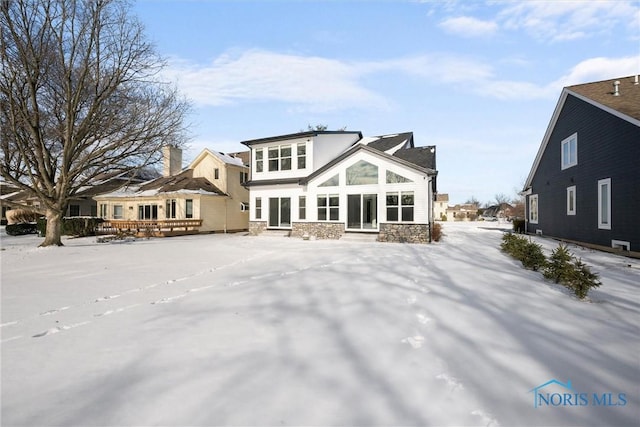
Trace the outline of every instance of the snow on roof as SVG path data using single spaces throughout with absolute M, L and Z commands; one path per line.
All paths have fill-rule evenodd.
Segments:
M 226 154 L 224 153 L 209 149 L 206 149 L 206 150 L 226 163 L 238 166 L 244 166 L 244 162 L 240 158 Z

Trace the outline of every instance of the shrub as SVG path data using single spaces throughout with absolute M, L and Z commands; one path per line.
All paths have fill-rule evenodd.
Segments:
M 522 247 L 521 252 L 521 261 L 524 267 L 531 270 L 536 271 L 540 269 L 545 267 L 547 263 L 546 258 L 542 250 L 542 246 L 538 244 L 531 241 L 526 241 Z
M 11 224 L 6 226 L 5 230 L 8 235 L 15 236 L 30 234 L 34 234 L 37 233 L 37 225 L 34 223 L 19 223 L 17 224 Z
M 508 254 L 517 259 L 521 260 L 522 256 L 521 254 L 526 241 L 524 238 L 519 236 L 512 233 L 505 233 L 502 238 L 501 249 Z
M 565 282 L 572 270 L 572 256 L 566 245 L 560 244 L 557 248 L 553 250 L 546 266 L 543 272 L 544 277 L 557 283 Z
M 62 219 L 62 234 L 65 235 L 79 237 L 83 237 L 95 235 L 95 230 L 98 224 L 104 222 L 104 219 L 95 217 L 67 217 Z M 38 231 L 43 237 L 46 233 L 46 226 L 47 222 L 45 217 L 38 220 Z
M 514 219 L 513 222 L 513 232 L 521 234 L 525 233 L 525 220 L 521 219 Z
M 441 224 L 437 223 L 434 223 L 432 229 L 432 236 L 431 236 L 433 241 L 438 242 L 441 240 L 442 234 L 442 228 Z
M 575 257 L 572 265 L 573 269 L 566 282 L 566 286 L 573 290 L 575 295 L 582 300 L 587 296 L 590 289 L 594 287 L 599 287 L 601 284 L 596 273 L 591 272 L 590 268 L 579 259 Z

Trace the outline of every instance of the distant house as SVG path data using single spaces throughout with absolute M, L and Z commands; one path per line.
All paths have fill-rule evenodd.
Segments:
M 640 255 L 640 226 L 637 219 L 640 208 L 640 93 L 640 85 L 636 76 L 570 86 L 563 89 L 522 192 L 526 197 L 527 220 L 525 229 L 530 233 L 540 233 L 561 239 L 609 249 L 614 248 Z
M 134 171 L 107 173 L 99 175 L 80 188 L 70 198 L 64 217 L 97 216 L 97 205 L 93 197 L 110 192 L 129 184 L 133 184 L 142 182 L 158 175 L 155 171 L 148 171 L 132 170 Z M 9 201 L 20 204 L 27 210 L 31 207 L 36 208 L 40 207 L 40 201 L 35 197 L 30 195 L 25 191 L 3 183 L 0 198 L 0 204 L 2 207 L 2 219 L 6 220 L 6 211 L 12 208 L 5 201 Z
M 211 150 L 205 149 L 183 171 L 181 150 L 174 147 L 165 147 L 163 176 L 149 181 L 120 188 L 112 192 L 94 197 L 98 204 L 98 215 L 107 220 L 103 228 L 130 229 L 142 230 L 150 229 L 162 235 L 181 234 L 185 232 L 222 232 L 246 230 L 248 226 L 249 208 L 249 194 L 244 185 L 248 179 L 249 169 L 240 157 Z
M 484 209 L 481 217 L 485 219 L 487 218 L 504 219 L 511 219 L 515 214 L 516 210 L 514 206 L 508 203 L 500 203 L 502 204 L 494 205 L 490 206 Z
M 434 219 L 437 221 L 446 220 L 448 219 L 447 214 L 447 210 L 448 206 L 449 198 L 448 194 L 444 193 L 438 195 L 437 193 L 434 205 Z
M 380 241 L 428 242 L 433 221 L 433 202 L 436 189 L 435 146 L 415 147 L 412 132 L 364 138 L 360 132 L 348 131 L 310 131 L 252 140 L 242 142 L 251 150 L 251 179 L 248 183 L 252 208 L 249 226 L 251 234 L 259 234 L 268 229 L 282 230 L 292 236 L 325 239 L 338 239 L 347 233 L 370 233 Z
M 453 206 L 449 206 L 447 209 L 447 219 L 453 221 L 474 221 L 478 218 L 478 214 L 479 206 L 475 203 L 467 203 L 463 204 L 457 204 Z

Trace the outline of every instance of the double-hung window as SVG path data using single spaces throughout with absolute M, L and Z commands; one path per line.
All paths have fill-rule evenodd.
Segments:
M 306 218 L 306 196 L 299 196 L 299 219 L 301 220 L 305 220 Z
M 304 143 L 301 143 L 297 144 L 297 169 L 305 169 L 306 167 L 306 143 L 302 142 Z
M 291 155 L 292 157 L 291 149 L 291 145 L 280 145 L 282 146 L 268 147 L 268 170 L 271 171 L 287 170 L 291 170 Z
M 567 188 L 567 215 L 576 215 L 576 187 L 575 185 Z
M 598 181 L 598 229 L 611 229 L 611 179 L 607 178 Z
M 176 218 L 177 206 L 177 200 L 175 199 L 167 199 L 166 202 L 166 207 L 165 214 L 167 219 L 174 219 Z
M 256 172 L 263 172 L 263 164 L 264 160 L 263 156 L 264 156 L 262 148 L 257 148 L 255 154 L 255 159 Z
M 255 200 L 255 219 L 261 219 L 262 217 L 262 199 L 259 197 L 258 196 Z
M 189 219 L 193 218 L 193 199 L 186 199 L 185 204 L 185 218 Z
M 391 192 L 386 194 L 386 199 L 387 221 L 392 222 L 396 222 L 400 220 L 404 222 L 412 222 L 414 219 L 414 192 Z
M 318 215 L 318 221 L 337 221 L 339 218 L 339 197 L 336 193 L 331 195 L 318 195 L 317 201 Z
M 113 218 L 116 219 L 123 219 L 123 205 L 114 205 L 113 208 Z
M 563 170 L 573 166 L 577 165 L 578 161 L 578 154 L 577 152 L 578 148 L 577 133 L 574 134 L 565 139 L 561 143 L 561 169 Z

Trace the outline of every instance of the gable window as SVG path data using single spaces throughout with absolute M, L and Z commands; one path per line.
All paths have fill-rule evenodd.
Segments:
M 299 143 L 297 146 L 297 169 L 305 169 L 306 167 L 306 143 Z
M 114 205 L 113 208 L 113 218 L 116 219 L 123 219 L 123 206 L 121 205 Z
M 299 196 L 299 219 L 301 220 L 305 220 L 306 218 L 306 196 Z
M 563 170 L 578 164 L 577 155 L 577 133 L 575 133 L 569 137 L 565 139 L 561 142 L 561 169 Z
M 598 182 L 598 229 L 611 229 L 611 178 L 600 180 Z
M 268 149 L 269 167 L 269 171 L 291 170 L 291 145 L 283 145 L 281 146 L 271 147 Z
M 255 200 L 255 218 L 257 219 L 261 219 L 262 215 L 262 201 L 260 197 L 257 197 Z
M 567 215 L 576 215 L 576 186 L 571 186 L 567 188 Z
M 339 197 L 336 193 L 331 195 L 319 195 L 317 199 L 318 213 L 318 220 L 321 221 L 337 221 L 339 218 Z
M 166 207 L 165 214 L 167 219 L 174 219 L 176 218 L 176 214 L 177 208 L 176 210 L 177 203 L 176 199 L 167 199 L 166 202 Z
M 185 210 L 185 217 L 188 219 L 193 218 L 193 200 L 191 199 L 186 199 Z
M 529 222 L 535 224 L 539 223 L 538 222 L 538 195 L 537 194 L 533 195 L 529 195 Z
M 400 175 L 388 170 L 386 172 L 386 182 L 387 184 L 394 183 L 404 183 L 413 182 L 413 181 Z
M 378 184 L 378 167 L 366 161 L 361 160 L 346 169 L 346 185 L 357 185 Z
M 256 172 L 263 172 L 263 148 L 258 148 L 255 153 L 256 159 Z
M 392 222 L 396 222 L 400 220 L 404 222 L 412 222 L 414 219 L 414 192 L 391 192 L 386 194 L 386 199 L 387 221 Z
M 337 173 L 336 175 L 330 178 L 324 182 L 320 184 L 319 183 L 319 187 L 323 187 L 338 186 L 339 184 L 339 176 Z

